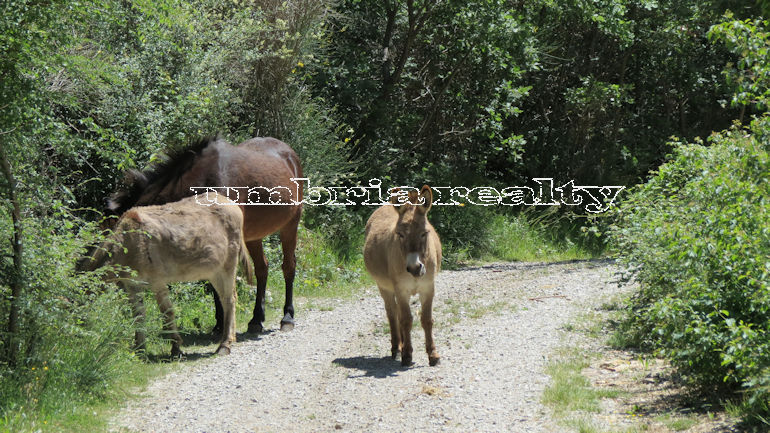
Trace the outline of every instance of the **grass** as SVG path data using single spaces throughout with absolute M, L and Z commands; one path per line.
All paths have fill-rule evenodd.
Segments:
M 65 390 L 53 401 L 45 397 L 38 400 L 34 399 L 6 411 L 4 418 L 0 420 L 0 432 L 23 432 L 28 431 L 73 433 L 107 431 L 109 415 L 127 399 L 135 395 L 131 390 L 144 388 L 150 381 L 179 367 L 179 364 L 168 364 L 146 363 L 136 361 L 123 364 L 119 375 L 115 376 L 108 392 L 90 396 L 75 395 L 72 391 Z M 7 395 L 6 390 L 2 389 L 3 395 Z M 5 383 L 0 386 L 6 386 L 11 384 Z
M 497 313 L 510 307 L 509 303 L 505 301 L 498 301 L 488 304 L 480 304 L 469 301 L 458 301 L 447 297 L 444 301 L 444 305 L 441 311 L 449 317 L 441 323 L 457 324 L 465 317 L 472 319 L 479 319 L 489 314 Z
M 673 431 L 683 431 L 687 430 L 693 426 L 697 424 L 697 420 L 691 418 L 679 416 L 675 416 L 670 414 L 664 414 L 654 418 L 654 421 L 658 422 L 664 425 L 668 428 Z
M 518 214 L 499 213 L 492 210 L 471 208 L 464 211 L 443 209 L 446 215 L 434 215 L 433 223 L 441 236 L 444 249 L 443 268 L 454 269 L 465 265 L 496 261 L 558 261 L 590 259 L 600 257 L 604 251 L 604 246 L 599 238 L 583 227 L 584 221 L 571 219 L 571 217 L 554 211 L 529 208 Z
M 543 217 L 536 218 L 527 213 L 523 213 L 515 216 L 503 215 L 495 215 L 491 223 L 491 236 L 489 249 L 482 258 L 486 260 L 519 261 L 557 261 L 594 258 L 598 256 L 601 252 L 590 246 L 581 238 L 575 235 L 576 231 L 561 219 L 553 216 L 551 221 Z
M 551 378 L 551 384 L 544 390 L 543 401 L 546 405 L 551 406 L 558 417 L 562 417 L 572 412 L 591 412 L 596 413 L 600 411 L 600 399 L 605 398 L 616 398 L 622 393 L 615 390 L 605 390 L 593 388 L 586 377 L 580 372 L 589 365 L 587 356 L 575 351 L 562 356 L 548 365 L 546 372 Z

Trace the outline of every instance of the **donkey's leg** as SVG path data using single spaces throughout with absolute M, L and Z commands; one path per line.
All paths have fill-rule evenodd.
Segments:
M 145 309 L 143 301 L 143 290 L 132 285 L 127 285 L 126 289 L 128 293 L 129 301 L 132 309 L 135 322 L 134 325 L 136 328 L 134 350 L 138 352 L 145 352 L 145 333 L 144 329 L 145 325 Z
M 163 286 L 161 287 L 153 287 L 153 291 L 160 310 L 163 316 L 163 328 L 166 333 L 170 335 L 172 341 L 171 354 L 172 358 L 177 358 L 181 359 L 184 355 L 181 350 L 182 340 L 178 332 L 175 322 L 175 317 L 172 305 L 169 296 L 169 292 L 167 286 Z
M 392 291 L 387 291 L 379 287 L 380 293 L 384 301 L 388 321 L 391 335 L 391 357 L 395 360 L 402 347 L 400 328 L 398 317 L 398 310 L 396 302 L 395 295 Z
M 281 330 L 286 331 L 293 330 L 295 323 L 294 319 L 293 292 L 293 284 L 295 276 L 296 264 L 296 259 L 295 252 L 297 240 L 297 231 L 300 215 L 298 212 L 296 217 L 286 226 L 280 230 L 279 236 L 281 240 L 283 257 L 282 267 L 285 283 L 285 293 L 284 316 L 281 322 Z
M 429 357 L 429 366 L 436 366 L 439 362 L 439 356 L 435 344 L 432 330 L 433 326 L 432 309 L 432 305 L 434 294 L 432 286 L 429 291 L 421 292 L 419 293 L 421 306 L 421 324 L 425 334 L 425 338 L 426 350 Z
M 216 352 L 218 354 L 230 354 L 231 346 L 236 340 L 235 309 L 237 301 L 237 292 L 235 288 L 235 271 L 216 277 L 212 283 L 215 285 L 217 293 L 222 302 L 223 312 L 223 324 L 222 335 L 219 346 Z
M 257 292 L 253 316 L 249 323 L 247 332 L 252 333 L 257 333 L 262 332 L 263 328 L 262 322 L 265 320 L 265 295 L 268 273 L 268 263 L 263 250 L 262 239 L 246 242 L 246 246 L 253 261 L 255 274 L 257 281 Z
M 412 364 L 412 354 L 413 350 L 411 342 L 411 330 L 413 320 L 409 300 L 409 294 L 406 290 L 401 290 L 397 287 L 395 290 L 395 295 L 399 313 L 400 328 L 402 343 L 402 366 L 407 366 Z

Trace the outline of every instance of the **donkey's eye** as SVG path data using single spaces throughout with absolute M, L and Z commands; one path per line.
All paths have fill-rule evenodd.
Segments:
M 423 232 L 421 236 L 424 238 L 427 237 L 428 233 L 427 231 L 425 232 Z
M 400 239 L 404 239 L 404 234 L 400 232 L 397 232 L 397 234 L 399 238 Z

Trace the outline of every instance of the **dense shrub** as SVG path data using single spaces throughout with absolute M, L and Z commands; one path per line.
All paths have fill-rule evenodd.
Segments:
M 98 273 L 78 274 L 73 272 L 74 264 L 83 251 L 83 245 L 95 237 L 93 228 L 86 223 L 77 235 L 71 229 L 74 218 L 69 212 L 55 205 L 52 217 L 39 220 L 28 219 L 25 223 L 25 242 L 24 282 L 28 288 L 19 302 L 22 332 L 14 336 L 3 335 L 3 341 L 16 345 L 18 354 L 13 365 L 0 361 L 0 418 L 6 419 L 12 431 L 30 420 L 13 420 L 14 416 L 39 410 L 44 413 L 65 412 L 72 409 L 73 401 L 97 402 L 116 391 L 110 386 L 132 362 L 133 357 L 128 350 L 133 337 L 132 322 L 127 301 L 122 293 L 102 284 Z M 0 237 L 7 240 L 11 229 L 7 217 L 0 212 Z M 3 317 L 7 317 L 9 304 L 3 303 L 0 309 Z M 7 274 L 3 273 L 0 283 L 5 287 Z
M 647 183 L 634 189 L 617 212 L 618 223 L 612 232 L 615 250 L 640 284 L 640 290 L 633 299 L 628 318 L 632 335 L 638 343 L 656 349 L 669 358 L 690 383 L 708 389 L 723 387 L 745 390 L 753 408 L 767 411 L 767 400 L 770 395 L 770 239 L 770 116 L 753 121 L 749 129 L 737 127 L 710 137 L 709 144 L 675 142 L 670 161 L 663 165 Z

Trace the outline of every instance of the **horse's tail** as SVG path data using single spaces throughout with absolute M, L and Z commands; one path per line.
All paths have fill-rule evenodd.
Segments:
M 254 285 L 254 281 L 255 277 L 254 274 L 254 269 L 250 256 L 249 258 L 248 250 L 245 244 L 243 237 L 241 237 L 240 260 L 245 273 L 246 279 L 249 285 Z

